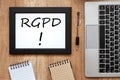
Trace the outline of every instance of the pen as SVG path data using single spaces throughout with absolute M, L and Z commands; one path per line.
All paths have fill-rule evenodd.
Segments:
M 79 24 L 80 12 L 77 12 L 77 23 L 76 32 L 77 30 L 76 35 L 76 50 L 78 50 L 79 46 L 79 37 L 78 30 Z

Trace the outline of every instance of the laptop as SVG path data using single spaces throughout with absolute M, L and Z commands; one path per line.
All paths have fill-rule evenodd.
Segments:
M 120 77 L 120 2 L 86 2 L 85 5 L 85 73 L 86 77 Z

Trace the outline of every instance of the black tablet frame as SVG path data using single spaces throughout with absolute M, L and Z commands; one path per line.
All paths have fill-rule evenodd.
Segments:
M 10 33 L 9 38 L 9 50 L 10 54 L 30 54 L 28 53 L 33 54 L 37 54 L 35 53 L 42 54 L 70 54 L 71 52 L 71 22 L 72 24 L 71 17 L 71 7 L 10 7 L 9 10 L 9 27 L 10 25 L 9 30 L 9 35 Z M 66 14 L 65 18 L 66 16 L 65 20 L 66 18 L 65 22 L 66 20 L 66 29 L 65 33 L 66 39 L 65 44 L 66 48 L 64 49 L 54 49 L 56 48 L 49 49 L 45 48 L 47 49 L 40 49 L 42 48 L 38 49 L 31 49 L 33 48 L 29 49 L 16 49 L 15 46 L 15 21 L 16 23 L 15 14 L 18 13 L 64 13 Z

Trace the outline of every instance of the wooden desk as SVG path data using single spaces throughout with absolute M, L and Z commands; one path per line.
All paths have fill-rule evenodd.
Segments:
M 76 80 L 119 80 L 120 78 L 86 78 L 84 72 L 84 53 L 85 55 L 84 48 L 84 28 L 84 4 L 85 0 L 0 0 L 0 80 L 10 80 L 10 77 L 8 71 L 8 67 L 10 64 L 17 63 L 23 61 L 28 60 L 32 61 L 34 68 L 37 80 L 52 80 L 50 74 L 49 69 L 48 71 L 48 66 L 50 63 L 65 59 L 70 59 L 72 63 L 73 69 L 73 71 L 75 75 Z M 9 7 L 13 7 L 11 6 L 20 7 L 66 7 L 72 7 L 72 54 L 70 55 L 10 55 L 9 52 Z M 79 50 L 77 52 L 75 47 L 76 25 L 76 15 L 77 11 L 80 11 L 82 14 L 82 19 L 81 17 L 82 23 L 79 28 L 80 42 Z M 94 1 L 96 0 L 92 0 L 90 1 Z

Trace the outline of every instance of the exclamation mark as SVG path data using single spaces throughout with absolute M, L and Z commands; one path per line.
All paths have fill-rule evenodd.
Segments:
M 39 41 L 41 41 L 43 32 L 41 32 L 40 35 L 40 37 Z M 39 43 L 39 47 L 41 44 L 42 43 Z

